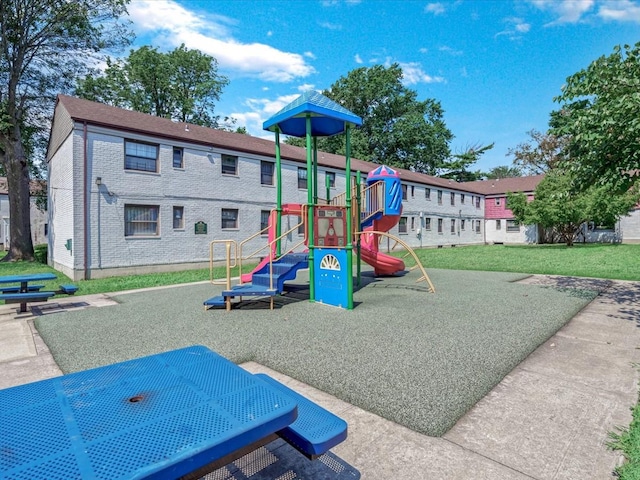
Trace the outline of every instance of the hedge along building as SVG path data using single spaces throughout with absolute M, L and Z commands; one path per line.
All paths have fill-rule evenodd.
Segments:
M 116 275 L 206 267 L 209 261 L 209 243 L 215 239 L 243 240 L 261 230 L 268 221 L 270 210 L 276 207 L 274 141 L 192 125 L 66 96 L 59 95 L 55 108 L 47 156 L 48 168 L 49 264 L 75 280 Z M 403 213 L 399 224 L 390 233 L 401 236 L 412 247 L 484 243 L 484 196 L 474 187 L 444 179 L 399 169 L 403 191 Z M 306 149 L 283 144 L 281 148 L 283 203 L 307 203 Z M 345 191 L 344 157 L 320 152 L 318 162 L 319 193 L 325 192 L 324 181 L 328 179 L 331 197 Z M 351 172 L 367 173 L 380 165 L 352 159 Z M 253 239 L 256 249 L 266 244 L 266 236 Z

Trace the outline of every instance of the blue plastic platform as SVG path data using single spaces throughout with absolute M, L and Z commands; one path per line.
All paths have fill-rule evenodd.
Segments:
M 222 307 L 226 305 L 226 299 L 245 296 L 275 296 L 281 294 L 284 290 L 284 286 L 285 282 L 296 278 L 297 272 L 301 269 L 308 268 L 308 254 L 304 253 L 290 253 L 273 262 L 270 268 L 268 263 L 259 270 L 252 274 L 252 282 L 234 286 L 229 290 L 225 290 L 219 295 L 206 300 L 202 303 L 206 307 Z

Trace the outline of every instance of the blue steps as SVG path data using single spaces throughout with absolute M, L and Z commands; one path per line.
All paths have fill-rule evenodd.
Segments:
M 225 306 L 226 299 L 231 298 L 245 296 L 273 296 L 281 294 L 284 290 L 284 282 L 295 279 L 298 270 L 308 268 L 308 254 L 304 253 L 291 253 L 284 256 L 272 263 L 273 279 L 273 288 L 270 288 L 271 283 L 270 276 L 270 269 L 268 263 L 252 274 L 252 282 L 235 286 L 229 290 L 223 290 L 221 295 L 206 300 L 203 304 L 207 307 Z

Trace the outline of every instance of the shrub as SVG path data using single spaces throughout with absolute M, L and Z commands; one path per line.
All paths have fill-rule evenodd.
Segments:
M 35 246 L 34 247 L 34 256 L 36 261 L 40 263 L 47 264 L 47 258 L 48 248 L 47 244 L 40 244 Z

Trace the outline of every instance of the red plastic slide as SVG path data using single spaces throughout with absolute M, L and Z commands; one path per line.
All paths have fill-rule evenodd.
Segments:
M 241 276 L 242 283 L 250 283 L 252 279 L 253 274 L 265 266 L 271 259 L 275 258 L 276 250 L 275 244 L 273 244 L 270 252 L 270 256 L 265 256 L 252 272 L 244 274 Z M 269 245 L 276 237 L 276 230 L 277 214 L 276 210 L 272 210 L 269 218 L 268 241 Z M 300 204 L 282 204 L 282 215 L 294 215 L 301 216 L 302 207 Z
M 405 270 L 405 264 L 401 259 L 379 252 L 379 236 L 368 232 L 375 231 L 387 232 L 399 221 L 400 215 L 384 215 L 379 219 L 374 221 L 372 226 L 365 228 L 364 232 L 361 236 L 361 255 L 362 259 L 374 268 L 375 275 L 391 275 Z

